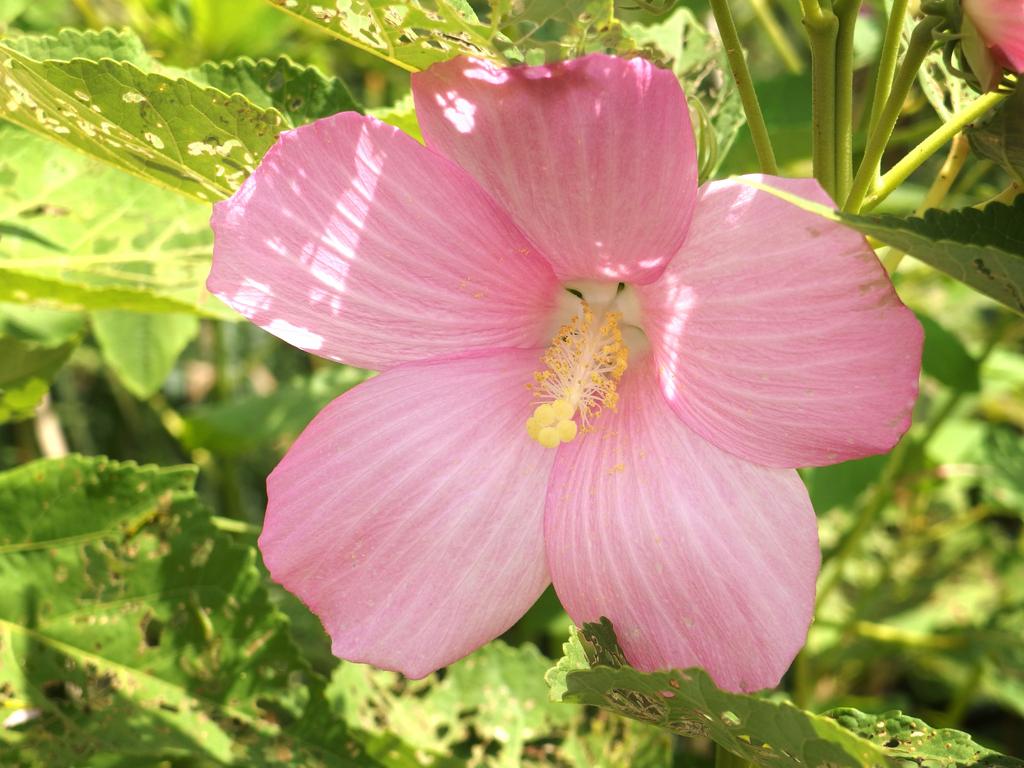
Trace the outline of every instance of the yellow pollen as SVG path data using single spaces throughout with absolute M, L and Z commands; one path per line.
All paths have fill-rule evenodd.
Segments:
M 553 447 L 573 440 L 579 431 L 586 431 L 603 408 L 615 409 L 618 400 L 617 385 L 627 367 L 628 353 L 619 328 L 620 312 L 607 312 L 599 325 L 595 324 L 593 313 L 588 304 L 583 300 L 579 313 L 568 323 L 559 329 L 542 359 L 545 369 L 534 374 L 534 392 L 541 402 L 526 423 L 527 433 L 544 447 Z

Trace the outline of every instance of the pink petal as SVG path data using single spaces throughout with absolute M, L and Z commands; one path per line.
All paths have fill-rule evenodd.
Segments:
M 660 391 L 652 364 L 626 373 L 618 413 L 603 413 L 594 431 L 559 449 L 547 500 L 545 531 L 549 566 L 557 593 L 575 623 L 610 618 L 629 663 L 645 671 L 702 666 L 720 687 L 735 691 L 750 691 L 776 685 L 803 643 L 813 613 L 816 577 L 820 563 L 815 516 L 806 492 L 795 470 L 763 468 L 727 454 L 696 435 L 672 414 Z
M 332 638 L 332 651 L 339 657 L 401 671 L 410 677 L 420 677 L 465 655 L 505 631 L 528 609 L 549 582 L 542 541 L 542 507 L 554 453 L 530 440 L 523 425 L 531 410 L 531 394 L 525 387 L 538 360 L 538 351 L 504 350 L 483 357 L 405 364 L 368 381 L 328 405 L 302 434 L 268 480 L 269 503 L 260 548 L 271 575 L 313 609 Z
M 1019 73 L 1024 72 L 1024 0 L 963 0 L 962 6 L 964 11 L 976 26 L 989 46 L 998 50 L 1009 67 Z
M 888 278 L 862 236 L 849 229 L 802 210 L 774 196 L 733 180 L 703 186 L 688 242 L 657 284 L 639 289 L 645 326 L 657 356 L 665 394 L 676 413 L 697 433 L 727 451 L 759 464 L 788 467 L 829 464 L 889 450 L 909 426 L 917 391 L 923 333 L 914 315 L 899 301 Z M 753 176 L 770 185 L 832 206 L 815 181 Z
M 537 255 L 504 213 L 464 171 L 395 128 L 354 113 L 342 113 L 284 133 L 254 173 L 231 199 L 215 205 L 212 223 L 215 233 L 214 264 L 208 283 L 210 290 L 252 321 L 294 345 L 322 356 L 374 370 L 399 363 L 500 346 L 534 346 L 547 340 L 549 319 L 559 290 L 550 266 Z
M 560 278 L 644 282 L 655 279 L 682 244 L 695 202 L 697 173 L 696 152 L 686 101 L 674 75 L 639 58 L 629 60 L 596 54 L 547 66 L 500 69 L 480 60 L 462 58 L 438 64 L 412 77 L 416 109 L 426 142 L 465 168 L 505 206 L 521 229 L 554 265 Z

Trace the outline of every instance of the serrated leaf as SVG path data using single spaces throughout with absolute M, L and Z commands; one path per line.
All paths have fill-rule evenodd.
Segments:
M 679 8 L 663 21 L 653 24 L 625 24 L 624 30 L 640 47 L 638 52 L 671 69 L 676 74 L 687 97 L 700 102 L 707 125 L 701 119 L 693 120 L 702 157 L 701 179 L 713 177 L 735 141 L 740 128 L 745 124 L 745 118 L 739 93 L 731 76 L 727 57 L 720 41 L 713 37 L 688 8 Z
M 0 116 L 51 139 L 57 140 L 146 180 L 205 201 L 214 201 L 231 195 L 251 171 L 285 125 L 284 117 L 274 109 L 257 107 L 241 95 L 229 96 L 214 88 L 201 86 L 183 77 L 169 77 L 150 70 L 124 35 L 110 37 L 65 30 L 61 38 L 22 38 L 0 41 Z M 83 48 L 96 55 L 104 42 L 110 48 L 99 61 L 77 58 Z
M 464 0 L 411 0 L 404 2 L 376 0 L 319 0 L 268 0 L 275 6 L 317 26 L 345 42 L 410 71 L 422 70 L 435 63 L 461 55 L 469 55 L 494 58 L 497 50 L 492 43 L 493 29 L 478 20 L 469 3 Z
M 0 729 L 0 764 L 14 766 L 98 765 L 117 758 L 124 765 L 152 765 L 167 757 L 187 757 L 198 762 L 254 766 L 378 766 L 355 737 L 327 719 L 321 681 L 303 664 L 289 640 L 285 619 L 270 605 L 252 550 L 237 547 L 211 526 L 192 489 L 193 468 L 162 469 L 74 456 L 64 460 L 35 462 L 0 475 L 0 653 L 0 703 L 8 713 L 20 712 L 22 726 Z
M 865 216 L 840 213 L 841 220 L 863 233 L 901 250 L 948 274 L 1019 313 L 1024 313 L 1024 198 L 1018 198 L 1013 206 L 990 204 L 982 210 L 970 209 L 950 211 L 930 210 L 923 218 L 886 215 Z
M 191 315 L 159 314 L 145 314 L 114 310 L 94 311 L 91 316 L 92 326 L 103 359 L 110 367 L 127 390 L 139 399 L 147 399 L 158 391 L 172 369 L 181 353 L 198 332 L 199 326 L 198 319 Z
M 0 336 L 0 422 L 29 418 L 48 388 L 52 379 L 77 345 L 74 341 L 56 345 L 49 345 L 7 336 Z
M 275 61 L 244 58 L 233 61 L 218 63 L 208 62 L 186 73 L 192 80 L 218 89 L 229 94 L 240 94 L 259 107 L 275 109 L 282 114 L 290 126 L 296 126 L 343 111 L 362 111 L 345 85 L 339 78 L 326 76 L 314 67 L 300 66 L 284 55 Z
M 563 657 L 547 676 L 553 699 L 593 705 L 658 726 L 683 736 L 704 735 L 726 748 L 729 752 L 762 766 L 799 767 L 823 765 L 856 768 L 891 765 L 880 748 L 847 732 L 831 719 L 800 710 L 793 705 L 719 690 L 703 670 L 693 669 L 643 673 L 628 666 L 617 643 L 610 621 L 602 619 L 601 623 L 587 624 L 580 630 L 573 629 Z
M 553 699 L 595 705 L 687 736 L 704 735 L 737 756 L 756 765 L 795 768 L 814 766 L 874 768 L 900 765 L 909 760 L 919 765 L 949 768 L 977 765 L 1024 768 L 1024 762 L 984 749 L 960 732 L 930 728 L 921 721 L 893 712 L 877 717 L 846 709 L 819 715 L 804 711 L 786 702 L 771 701 L 751 695 L 729 693 L 718 689 L 701 668 L 644 674 L 628 666 L 617 642 L 610 622 L 603 618 L 600 623 L 585 624 L 581 630 L 573 629 L 563 657 L 547 676 Z
M 57 31 L 54 35 L 39 36 L 25 35 L 4 40 L 4 44 L 24 55 L 35 60 L 70 61 L 75 58 L 90 59 L 110 58 L 117 61 L 130 62 L 143 69 L 150 69 L 156 65 L 155 60 L 150 57 L 137 35 L 130 30 L 105 29 L 101 30 L 82 30 L 69 28 Z
M 212 239 L 208 224 L 209 208 L 109 168 L 12 126 L 0 126 L 0 139 L 5 151 L 0 158 L 0 223 L 33 232 L 33 239 L 0 235 L 0 300 L 65 309 L 120 309 L 148 312 L 190 312 L 205 316 L 229 318 L 236 316 L 204 290 L 204 283 L 209 267 Z
M 980 121 L 968 127 L 966 132 L 973 150 L 978 154 L 991 160 L 1001 166 L 1018 184 L 1024 184 L 1024 89 L 1017 87 L 1008 98 Z

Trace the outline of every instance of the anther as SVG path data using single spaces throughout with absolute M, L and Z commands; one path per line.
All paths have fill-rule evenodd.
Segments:
M 596 323 L 589 305 L 583 300 L 578 314 L 556 332 L 549 348 L 542 359 L 546 369 L 535 374 L 534 392 L 542 401 L 527 420 L 526 426 L 529 436 L 547 448 L 574 440 L 579 431 L 587 431 L 593 419 L 606 407 L 614 410 L 618 399 L 617 384 L 627 367 L 628 353 L 619 328 L 620 315 L 616 312 L 606 313 L 600 323 Z

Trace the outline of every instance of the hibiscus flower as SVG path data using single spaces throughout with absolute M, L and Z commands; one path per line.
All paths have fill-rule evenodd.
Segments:
M 795 467 L 831 463 L 888 450 L 908 427 L 917 388 L 922 332 L 861 236 L 736 180 L 698 185 L 695 146 L 686 101 L 675 76 L 641 60 L 595 55 L 549 66 L 504 69 L 467 57 L 412 75 L 416 110 L 426 145 L 375 119 L 345 112 L 284 133 L 239 191 L 214 210 L 215 251 L 209 289 L 249 319 L 295 346 L 323 357 L 382 372 L 329 404 L 304 431 L 268 480 L 269 504 L 259 546 L 271 575 L 318 614 L 339 657 L 424 676 L 495 638 L 517 621 L 551 582 L 573 621 L 612 619 L 627 658 L 641 670 L 702 665 L 723 688 L 752 690 L 776 684 L 807 636 L 820 560 L 815 515 Z M 760 182 L 831 205 L 814 181 L 758 177 Z
M 964 53 L 983 90 L 994 90 L 1001 81 L 1005 70 L 1017 73 L 1024 72 L 1024 0 L 963 0 L 961 7 L 964 14 L 962 25 L 962 45 Z

